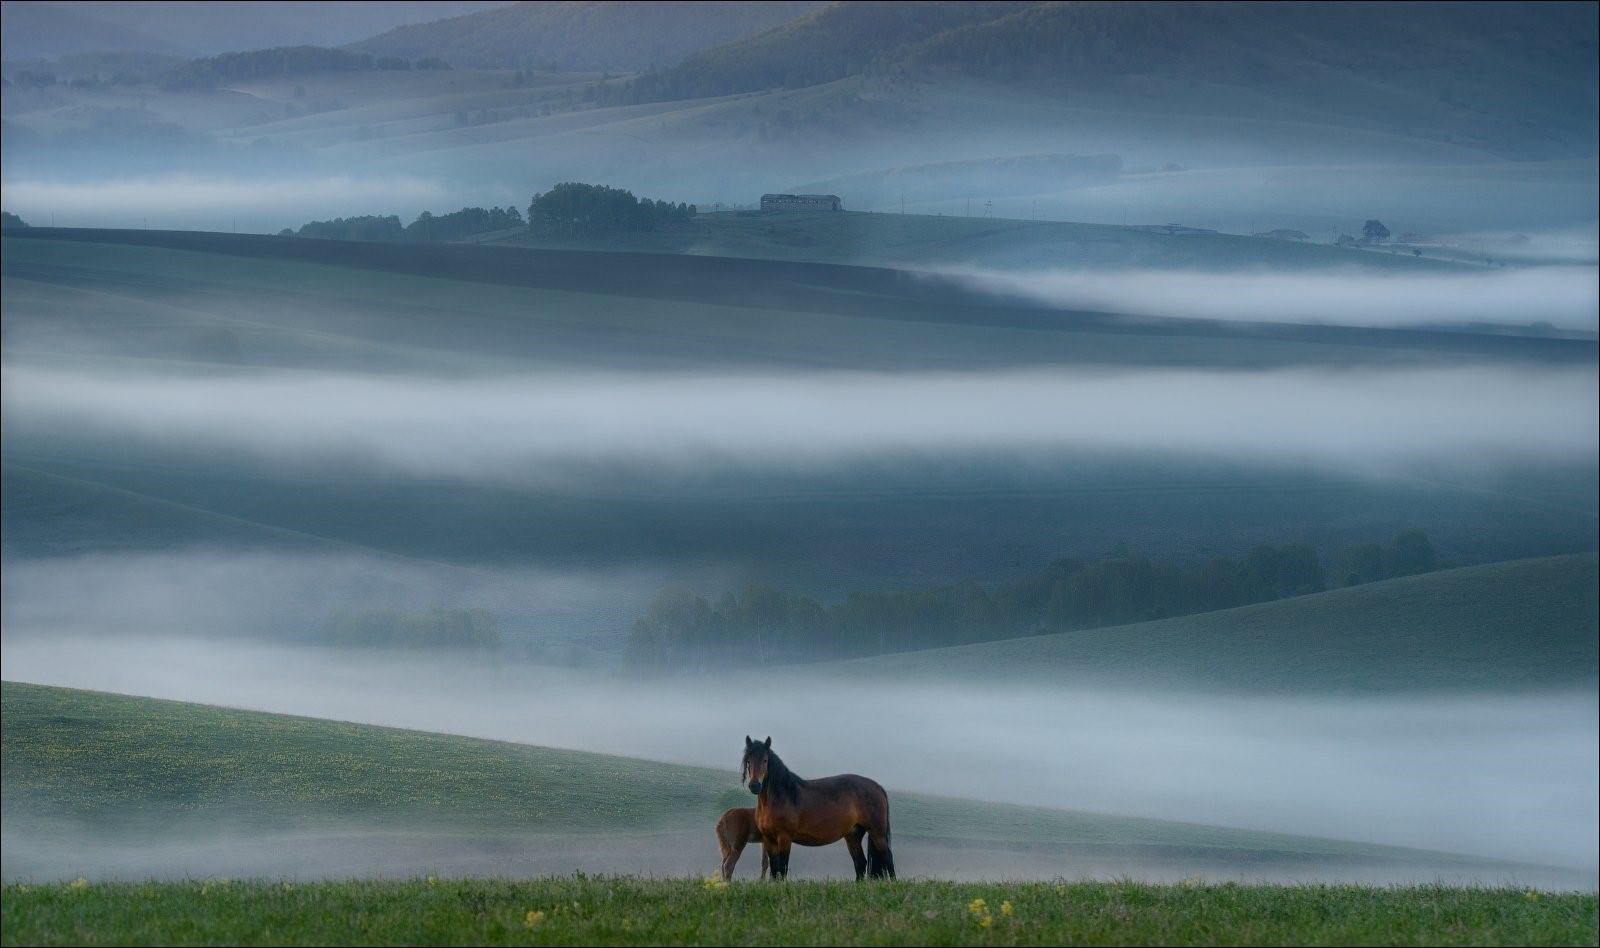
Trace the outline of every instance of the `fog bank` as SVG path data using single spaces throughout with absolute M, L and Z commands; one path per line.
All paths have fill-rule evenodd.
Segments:
M 1136 315 L 1200 318 L 1216 320 L 1382 327 L 1461 326 L 1475 324 L 1527 327 L 1542 323 L 1560 329 L 1594 333 L 1600 326 L 1600 271 L 1583 265 L 1452 273 L 1391 273 L 1369 270 L 1320 273 L 1245 272 L 1234 273 L 1153 269 L 1009 271 L 967 269 L 947 271 L 973 286 L 992 293 L 1035 300 L 1055 306 Z
M 1590 691 L 1508 696 L 1269 699 L 1219 695 L 987 687 L 837 686 L 799 666 L 774 675 L 642 682 L 513 663 L 375 651 L 360 652 L 178 639 L 29 636 L 8 627 L 0 652 L 8 679 L 138 694 L 643 757 L 725 769 L 734 788 L 742 735 L 770 735 L 787 762 L 803 776 L 862 771 L 893 789 L 1418 847 L 1595 871 L 1600 791 L 1596 696 Z
M 524 482 L 576 476 L 562 466 L 622 463 L 689 472 L 716 463 L 807 467 L 885 456 L 1042 450 L 1143 451 L 1248 460 L 1305 462 L 1370 472 L 1416 461 L 1513 457 L 1554 461 L 1593 458 L 1597 445 L 1597 376 L 1594 367 L 1529 370 L 1497 368 L 1318 371 L 1210 372 L 1178 370 L 880 374 L 849 372 L 773 375 L 541 375 L 455 381 L 309 373 L 239 374 L 213 377 L 70 371 L 14 365 L 5 367 L 3 418 L 8 437 L 59 443 L 63 438 L 133 439 L 151 444 L 242 452 L 278 469 L 376 469 L 414 476 Z
M 297 228 L 309 221 L 353 216 L 398 214 L 406 224 L 424 210 L 440 213 L 469 205 L 516 204 L 528 198 L 522 191 L 499 186 L 461 187 L 438 178 L 403 175 L 234 176 L 170 174 L 87 180 L 59 181 L 25 179 L 5 181 L 6 209 L 37 226 L 139 228 L 275 233 L 285 227 Z

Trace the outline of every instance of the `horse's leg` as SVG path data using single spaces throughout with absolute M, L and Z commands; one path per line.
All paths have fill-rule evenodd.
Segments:
M 782 837 L 774 848 L 771 863 L 771 877 L 775 880 L 786 880 L 788 872 L 788 867 L 791 850 L 792 841 Z
M 784 878 L 786 874 L 788 853 L 791 841 L 786 838 L 772 837 L 764 837 L 763 842 L 764 853 L 769 857 L 769 878 L 775 882 Z
M 770 855 L 763 844 L 761 851 L 761 877 L 764 879 L 768 877 L 770 873 Z
M 870 874 L 875 878 L 887 877 L 891 879 L 896 878 L 892 854 L 889 844 L 888 826 L 879 829 L 868 829 L 868 844 L 870 848 Z
M 845 840 L 854 865 L 856 878 L 859 881 L 863 879 L 868 861 L 862 850 L 861 841 L 866 832 L 865 827 L 857 826 L 845 835 Z

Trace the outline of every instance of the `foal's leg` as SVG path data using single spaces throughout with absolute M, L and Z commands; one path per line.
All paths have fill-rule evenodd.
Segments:
M 722 874 L 724 881 L 730 881 L 739 858 L 746 844 L 744 839 L 738 839 L 726 840 L 719 837 L 723 852 L 722 867 Z M 763 852 L 763 861 L 765 862 L 765 856 Z
M 862 849 L 861 841 L 866 832 L 865 827 L 857 826 L 845 835 L 845 840 L 854 865 L 856 878 L 858 881 L 863 880 L 867 864 L 867 860 Z

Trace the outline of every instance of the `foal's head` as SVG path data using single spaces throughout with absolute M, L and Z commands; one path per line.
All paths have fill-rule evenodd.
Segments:
M 755 742 L 747 735 L 745 739 L 745 748 L 742 760 L 741 778 L 746 784 L 751 793 L 759 795 L 766 781 L 770 757 L 771 739 L 770 735 L 764 742 Z

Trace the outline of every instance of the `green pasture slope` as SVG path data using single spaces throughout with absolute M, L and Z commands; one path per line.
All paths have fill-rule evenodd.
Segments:
M 919 651 L 829 664 L 829 673 L 970 680 L 990 672 L 1010 682 L 1086 679 L 1259 692 L 1497 691 L 1558 687 L 1593 687 L 1600 673 L 1596 576 L 1600 557 L 1587 553 L 1458 568 L 1180 618 Z
M 174 882 L 12 882 L 3 887 L 3 944 L 899 944 L 1217 944 L 1594 944 L 1595 895 L 1446 887 L 1147 885 L 1128 882 L 966 883 L 908 880 L 887 884 L 792 882 L 783 886 L 582 876 L 519 880 L 496 878 L 299 882 L 212 879 Z M 6 682 L 1 686 L 5 823 L 75 821 L 107 835 L 132 829 L 192 836 L 209 828 L 312 828 L 350 822 L 397 827 L 420 822 L 512 838 L 547 832 L 636 835 L 679 824 L 703 828 L 720 808 L 740 796 L 724 772 L 623 758 Z M 1063 845 L 1159 846 L 1380 858 L 1406 850 L 1172 823 L 945 800 L 896 793 L 896 837 L 937 832 L 995 839 L 1023 837 Z
M 0 686 L 3 811 L 6 822 L 63 821 L 105 831 L 168 831 L 177 824 L 199 831 L 218 826 L 244 832 L 279 832 L 355 824 L 376 829 L 403 830 L 421 825 L 440 832 L 533 836 L 544 834 L 631 834 L 708 829 L 725 807 L 749 804 L 733 772 L 565 750 L 4 681 Z M 895 792 L 895 838 L 915 836 L 957 840 L 1200 851 L 1247 856 L 1409 859 L 1416 851 L 1323 839 L 1050 809 L 981 803 Z
M 171 944 L 534 945 L 641 944 L 708 945 L 966 945 L 1146 944 L 1151 945 L 1594 945 L 1596 938 L 1596 895 L 1434 887 L 1397 888 L 1139 885 L 1131 882 L 999 884 L 933 882 L 740 884 L 722 887 L 701 882 L 594 877 L 532 880 L 420 880 L 407 882 L 58 884 L 4 886 L 3 945 Z

